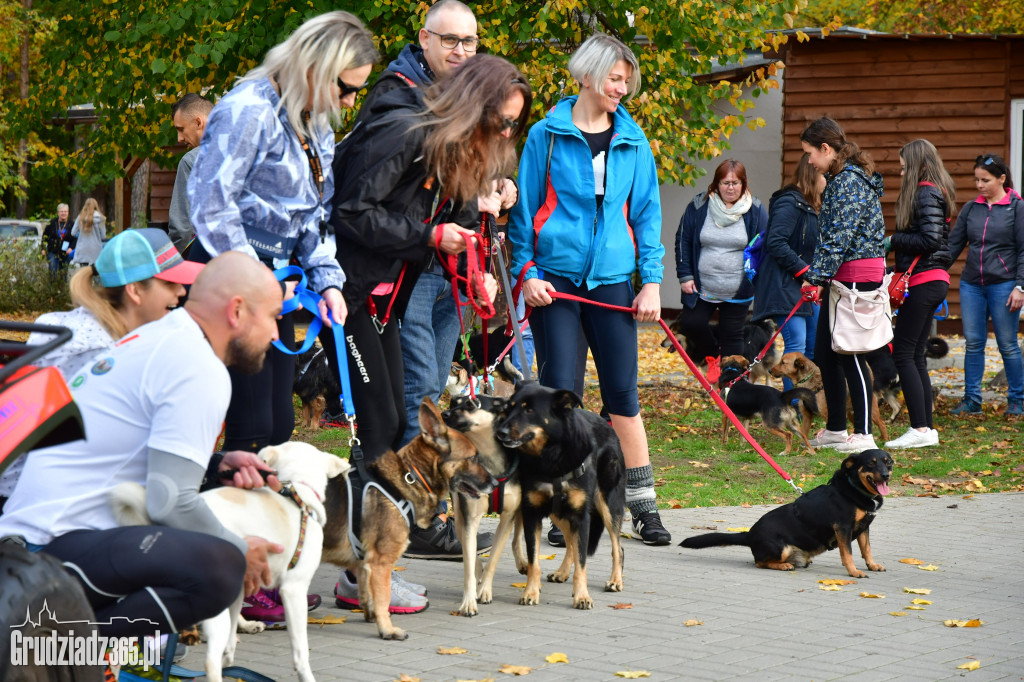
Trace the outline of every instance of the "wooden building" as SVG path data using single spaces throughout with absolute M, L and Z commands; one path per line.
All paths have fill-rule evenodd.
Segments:
M 803 30 L 812 39 L 801 43 L 792 35 L 779 56 L 783 59 L 783 177 L 791 177 L 802 152 L 799 137 L 807 123 L 825 114 L 840 122 L 851 139 L 871 154 L 885 180 L 885 194 L 882 201 L 889 232 L 894 228 L 894 208 L 900 185 L 898 150 L 907 142 L 923 137 L 935 144 L 957 186 L 957 207 L 978 197 L 973 180 L 973 166 L 977 154 L 995 152 L 1007 160 L 1014 172 L 1015 184 L 1019 189 L 1024 158 L 1021 138 L 1024 134 L 1024 36 L 966 35 L 895 35 L 842 27 L 823 39 L 820 31 Z M 952 316 L 959 316 L 959 279 L 964 257 L 951 268 L 951 284 L 948 300 Z

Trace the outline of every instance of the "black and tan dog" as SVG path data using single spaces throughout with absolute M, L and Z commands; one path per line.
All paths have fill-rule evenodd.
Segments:
M 475 616 L 478 612 L 478 603 L 489 604 L 493 599 L 493 581 L 498 561 L 510 534 L 516 566 L 520 573 L 527 573 L 527 564 L 523 548 L 521 525 L 518 518 L 521 496 L 518 471 L 518 454 L 495 439 L 493 426 L 497 415 L 501 412 L 507 402 L 503 399 L 479 394 L 475 400 L 465 396 L 452 398 L 449 409 L 441 413 L 447 426 L 466 435 L 476 448 L 480 464 L 499 482 L 490 496 L 476 498 L 460 493 L 454 495 L 456 531 L 463 547 L 464 585 L 463 600 L 457 612 L 464 616 Z M 483 570 L 478 590 L 476 579 L 476 540 L 481 518 L 487 513 L 499 513 L 499 520 L 489 558 Z
M 302 410 L 301 423 L 303 427 L 315 430 L 319 428 L 321 416 L 326 406 L 325 396 L 338 396 L 341 392 L 340 384 L 329 368 L 327 357 L 322 347 L 317 343 L 305 352 L 295 356 L 295 374 L 293 382 L 293 393 L 299 397 Z
M 571 391 L 550 389 L 528 381 L 511 397 L 494 429 L 497 439 L 520 454 L 519 472 L 522 495 L 520 513 L 523 524 L 528 565 L 526 586 L 519 604 L 534 605 L 540 601 L 540 566 L 538 549 L 543 518 L 549 515 L 566 537 L 566 554 L 561 566 L 547 578 L 552 582 L 567 582 L 572 570 L 574 607 L 580 609 L 594 608 L 587 586 L 586 561 L 596 550 L 603 526 L 608 532 L 612 547 L 612 572 L 604 590 L 615 592 L 622 591 L 623 554 L 620 535 L 625 505 L 625 464 L 619 440 L 612 428 L 598 415 L 580 408 L 579 398 Z
M 766 318 L 756 322 L 746 321 L 743 328 L 744 344 L 742 354 L 749 362 L 753 361 L 771 339 L 777 328 L 771 319 Z M 756 382 L 760 381 L 767 384 L 769 373 L 781 358 L 781 352 L 774 342 L 762 359 L 751 371 L 751 381 Z M 695 344 L 682 333 L 680 321 L 685 311 L 668 326 L 691 359 L 699 365 L 706 365 L 706 358 L 694 356 L 700 351 Z M 666 338 L 660 344 L 671 352 L 676 352 L 670 339 Z M 711 321 L 709 325 L 713 334 L 717 333 L 718 321 Z
M 365 552 L 362 560 L 358 557 L 349 535 L 349 492 L 342 477 L 330 481 L 325 497 L 326 521 L 322 560 L 347 568 L 357 576 L 361 606 L 368 621 L 376 621 L 379 635 L 384 639 L 407 639 L 406 633 L 392 624 L 389 611 L 392 568 L 408 546 L 411 522 L 424 529 L 429 527 L 439 501 L 447 497 L 449 488 L 472 498 L 486 495 L 492 491 L 496 482 L 477 460 L 475 447 L 464 435 L 446 426 L 438 410 L 429 398 L 424 398 L 419 410 L 420 434 L 397 452 L 389 451 L 367 466 L 375 481 L 398 501 L 411 504 L 411 520 L 377 488 L 368 489 L 364 495 L 358 540 Z
M 759 519 L 747 532 L 702 534 L 682 540 L 681 546 L 693 549 L 722 546 L 745 546 L 751 549 L 757 567 L 779 570 L 791 570 L 808 566 L 816 555 L 838 547 L 842 563 L 851 577 L 863 579 L 867 575 L 855 567 L 852 552 L 852 541 L 856 539 L 869 571 L 885 571 L 884 567 L 873 560 L 869 539 L 869 528 L 889 491 L 889 482 L 894 462 L 888 453 L 878 448 L 847 456 L 828 483 L 808 491 L 793 502 L 773 509 Z
M 770 386 L 753 384 L 744 377 L 727 387 L 732 382 L 746 371 L 749 364 L 745 357 L 736 355 L 724 358 L 721 363 L 721 372 L 718 384 L 729 408 L 740 418 L 746 428 L 753 417 L 758 416 L 768 431 L 784 440 L 785 446 L 784 454 L 789 454 L 792 449 L 794 433 L 802 438 L 809 454 L 815 454 L 806 435 L 801 429 L 801 413 L 804 423 L 809 423 L 813 414 L 817 413 L 814 393 L 801 387 L 782 392 Z M 727 444 L 730 419 L 723 413 L 721 431 L 722 443 Z M 794 400 L 799 400 L 799 410 L 790 403 Z

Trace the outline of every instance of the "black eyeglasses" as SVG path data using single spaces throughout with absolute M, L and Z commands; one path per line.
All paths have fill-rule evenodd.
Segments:
M 518 123 L 518 119 L 512 119 L 505 117 L 501 117 L 502 124 L 499 129 L 500 133 L 506 130 L 512 131 L 517 127 Z
M 353 86 L 346 84 L 339 76 L 337 79 L 337 84 L 340 90 L 340 98 L 343 98 L 351 94 L 357 93 L 363 90 L 368 86 L 368 81 L 358 86 Z
M 442 47 L 446 49 L 453 50 L 461 43 L 465 52 L 470 53 L 476 53 L 479 43 L 479 38 L 476 36 L 462 38 L 452 34 L 442 34 L 429 29 L 425 29 L 428 33 L 438 36 Z

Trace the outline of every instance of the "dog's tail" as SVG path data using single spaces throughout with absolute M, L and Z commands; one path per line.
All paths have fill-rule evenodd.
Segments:
M 818 410 L 815 394 L 810 390 L 803 388 L 794 388 L 787 391 L 783 392 L 781 398 L 784 404 L 788 404 L 798 399 L 811 414 L 818 415 Z
M 146 492 L 144 487 L 138 483 L 129 482 L 118 485 L 110 491 L 110 503 L 115 519 L 122 526 L 153 525 L 146 511 Z
M 943 338 L 936 336 L 927 338 L 925 352 L 926 358 L 937 359 L 945 357 L 949 352 L 949 345 Z
M 736 533 L 709 533 L 690 537 L 683 540 L 680 544 L 680 546 L 692 549 L 701 549 L 710 547 L 731 546 L 750 546 L 749 536 L 749 532 L 738 532 Z

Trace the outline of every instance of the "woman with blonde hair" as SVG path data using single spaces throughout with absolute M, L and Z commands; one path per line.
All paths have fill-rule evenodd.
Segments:
M 531 320 L 537 351 L 540 384 L 554 388 L 575 390 L 578 339 L 581 331 L 594 354 L 603 402 L 622 445 L 626 468 L 626 497 L 636 534 L 648 545 L 667 545 L 671 539 L 658 514 L 648 443 L 638 401 L 637 321 L 656 321 L 660 315 L 660 285 L 662 278 L 661 209 L 656 165 L 647 137 L 622 104 L 639 92 L 641 76 L 637 58 L 626 44 L 607 34 L 596 34 L 587 39 L 569 59 L 568 70 L 579 85 L 579 95 L 563 99 L 531 128 L 519 167 L 520 201 L 510 214 L 513 271 L 524 275 L 523 298 L 534 310 Z M 634 315 L 552 298 L 553 291 L 573 294 L 594 302 L 636 308 Z M 566 542 L 559 532 L 549 532 L 548 540 L 559 547 Z M 640 292 L 634 292 L 633 277 L 639 274 Z
M 81 269 L 72 276 L 69 287 L 72 301 L 76 307 L 70 311 L 46 313 L 35 320 L 37 324 L 68 327 L 73 333 L 71 340 L 42 357 L 36 364 L 56 367 L 67 380 L 73 377 L 98 353 L 113 346 L 116 341 L 141 325 L 160 319 L 179 303 L 179 298 L 185 295 L 184 285 L 193 283 L 202 265 L 183 261 L 166 234 L 157 228 L 126 231 L 112 238 L 104 247 L 93 265 Z M 0 479 L 0 498 L 9 497 L 27 458 L 22 458 L 8 469 Z M 51 335 L 35 332 L 27 340 L 31 346 L 49 341 Z
M 910 428 L 901 436 L 885 443 L 885 447 L 893 449 L 934 446 L 939 443 L 938 433 L 933 427 L 931 383 L 926 364 L 925 350 L 934 311 L 945 298 L 949 287 L 948 269 L 952 262 L 949 246 L 950 219 L 955 210 L 955 185 L 933 144 L 926 139 L 917 139 L 904 146 L 899 153 L 901 172 L 901 191 L 896 203 L 896 232 L 884 240 L 885 250 L 895 251 L 895 272 L 910 274 L 907 296 L 896 318 L 892 352 L 910 418 Z
M 85 202 L 81 211 L 73 224 L 71 234 L 77 241 L 71 263 L 79 268 L 93 264 L 101 252 L 106 234 L 105 218 L 99 210 L 98 202 L 90 197 Z

